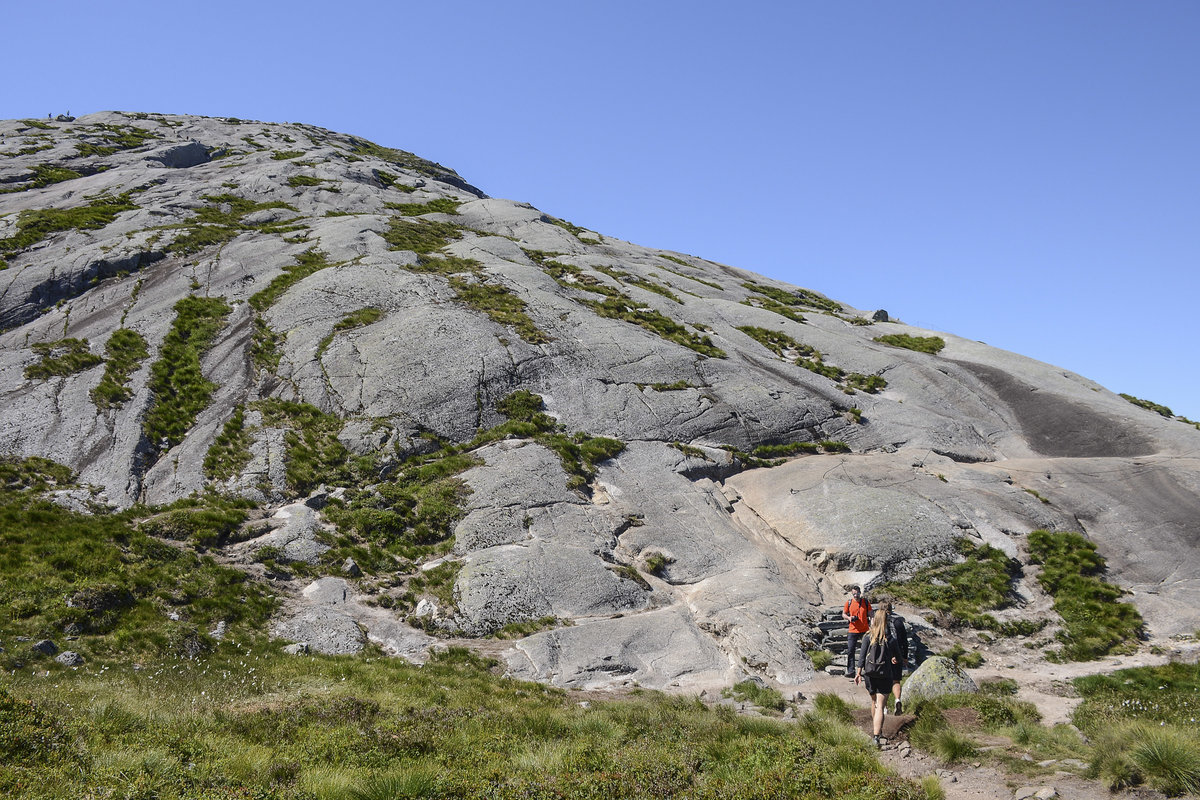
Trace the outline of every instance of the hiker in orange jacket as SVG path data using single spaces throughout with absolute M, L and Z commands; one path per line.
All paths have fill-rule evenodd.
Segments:
M 868 631 L 869 627 L 871 608 L 869 601 L 860 597 L 860 587 L 852 584 L 849 588 L 851 598 L 845 602 L 843 613 L 843 617 L 848 623 L 846 675 L 853 681 L 856 671 L 856 664 L 855 657 L 860 638 Z

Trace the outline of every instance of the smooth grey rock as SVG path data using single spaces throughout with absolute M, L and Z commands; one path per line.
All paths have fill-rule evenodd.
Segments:
M 366 635 L 351 616 L 330 606 L 315 606 L 306 608 L 293 616 L 274 621 L 271 632 L 274 637 L 296 642 L 305 642 L 312 651 L 328 655 L 350 654 L 360 652 L 366 643 Z
M 55 657 L 55 661 L 67 667 L 75 667 L 84 664 L 84 658 L 77 652 L 68 650 L 60 653 Z
M 353 558 L 347 558 L 345 562 L 342 565 L 342 572 L 351 577 L 359 577 L 363 574 L 361 569 Z
M 300 562 L 316 564 L 319 556 L 330 548 L 318 540 L 318 536 L 324 529 L 318 512 L 303 502 L 296 502 L 277 509 L 268 522 L 275 528 L 269 532 L 228 548 L 229 554 L 235 559 L 248 563 L 254 560 L 257 552 L 266 547 L 277 548 L 282 555 L 278 560 L 285 563 Z
M 649 602 L 648 594 L 634 581 L 617 573 L 593 553 L 583 548 L 536 541 L 525 545 L 505 545 L 477 552 L 459 574 L 456 584 L 456 595 L 464 629 L 476 634 L 490 633 L 510 623 L 530 621 L 549 616 L 572 618 L 627 612 L 645 608 Z
M 907 699 L 920 697 L 931 699 L 950 694 L 978 692 L 978 687 L 968 674 L 951 659 L 940 656 L 931 656 L 918 667 L 904 684 L 904 692 Z
M 306 642 L 297 642 L 283 647 L 282 650 L 285 654 L 292 655 L 306 655 L 310 653 L 310 648 Z
M 32 650 L 40 654 L 52 656 L 59 652 L 57 645 L 53 641 L 46 639 L 38 641 L 30 647 Z
M 519 641 L 507 656 L 510 673 L 519 678 L 547 680 L 554 685 L 580 689 L 639 684 L 689 691 L 730 685 L 739 673 L 711 639 L 693 625 L 682 610 L 676 608 L 644 613 L 629 617 L 591 622 L 540 633 Z
M 309 603 L 319 605 L 340 606 L 349 602 L 351 595 L 351 589 L 349 585 L 344 579 L 333 577 L 325 577 L 312 582 L 301 591 Z

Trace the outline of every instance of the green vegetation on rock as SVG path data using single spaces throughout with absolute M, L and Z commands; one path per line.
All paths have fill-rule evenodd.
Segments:
M 244 428 L 245 409 L 244 405 L 238 405 L 223 427 L 222 432 L 214 441 L 205 457 L 203 465 L 205 476 L 214 480 L 226 480 L 238 474 L 249 462 L 251 457 L 250 448 L 252 434 Z
M 295 264 L 283 267 L 284 272 L 271 280 L 267 287 L 251 296 L 249 303 L 257 311 L 262 312 L 269 308 L 294 284 L 318 271 L 336 265 L 328 263 L 326 253 L 311 247 L 296 257 Z
M 1143 627 L 1143 620 L 1133 605 L 1118 600 L 1125 593 L 1118 587 L 1103 581 L 1106 563 L 1093 544 L 1077 533 L 1037 530 L 1028 535 L 1032 562 L 1043 565 L 1038 582 L 1054 599 L 1054 609 L 1063 618 L 1064 628 L 1055 636 L 1063 645 L 1056 655 L 1064 660 L 1085 661 L 1116 653 L 1129 653 L 1136 650 Z
M 48 164 L 40 164 L 34 167 L 34 172 L 27 184 L 12 188 L 0 189 L 0 194 L 13 193 L 41 188 L 58 183 L 82 177 L 83 173 L 64 167 Z
M 723 696 L 729 697 L 739 702 L 747 702 L 761 709 L 775 711 L 783 711 L 786 707 L 786 702 L 779 691 L 769 687 L 761 685 L 756 681 L 748 679 L 740 682 L 722 692 Z
M 842 385 L 845 392 L 852 395 L 857 390 L 873 394 L 886 387 L 888 382 L 880 375 L 867 376 L 859 373 L 846 374 L 841 368 L 824 362 L 822 354 L 813 347 L 799 342 L 785 332 L 754 326 L 741 326 L 737 329 L 753 338 L 781 358 L 791 358 L 795 364 L 832 380 Z
M 305 496 L 322 483 L 342 484 L 353 483 L 350 454 L 336 437 L 344 423 L 339 417 L 323 412 L 312 404 L 274 399 L 253 402 L 251 407 L 262 413 L 264 426 L 286 428 L 285 442 L 287 447 L 285 470 L 288 487 L 298 496 Z
M 622 294 L 612 297 L 608 297 L 601 301 L 583 300 L 578 301 L 590 308 L 600 316 L 616 319 L 636 325 L 657 335 L 666 340 L 680 344 L 705 356 L 724 359 L 728 355 L 713 343 L 710 337 L 706 335 L 702 336 L 687 330 L 684 326 L 655 310 L 639 306 L 634 300 Z
M 620 282 L 638 287 L 665 297 L 677 303 L 683 304 L 681 300 L 667 287 L 645 278 L 612 267 L 596 266 L 597 270 Z
M 479 280 L 473 281 L 457 275 L 449 277 L 450 286 L 455 290 L 456 299 L 485 314 L 498 324 L 510 327 L 524 340 L 533 344 L 540 344 L 552 341 L 550 336 L 537 327 L 526 311 L 526 303 L 505 286 Z
M 1010 607 L 1014 599 L 1012 583 L 1021 573 L 1020 563 L 988 544 L 975 545 L 968 538 L 959 538 L 955 543 L 962 556 L 961 561 L 931 566 L 919 571 L 906 582 L 884 584 L 876 591 L 880 594 L 893 596 L 919 607 L 941 612 L 949 617 L 949 624 L 964 624 L 974 628 L 988 630 L 1007 636 L 1031 634 L 1045 626 L 1046 622 L 1027 620 L 1001 622 L 988 612 Z
M 572 300 L 589 308 L 600 316 L 621 320 L 641 327 L 667 340 L 680 344 L 706 356 L 725 359 L 726 353 L 714 345 L 710 337 L 702 336 L 687 330 L 684 326 L 655 310 L 640 306 L 631 298 L 617 290 L 604 284 L 578 267 L 555 261 L 553 257 L 560 254 L 534 250 L 525 250 L 526 255 L 563 287 L 601 295 L 604 300 L 595 300 L 573 296 Z
M 21 211 L 17 219 L 17 232 L 11 237 L 0 239 L 0 256 L 7 258 L 9 253 L 15 253 L 28 248 L 55 233 L 70 230 L 93 230 L 102 228 L 113 222 L 119 213 L 138 208 L 129 199 L 130 195 L 126 193 L 115 197 L 106 195 L 95 199 L 87 205 L 68 209 L 55 208 Z
M 83 133 L 97 139 L 97 142 L 78 141 L 75 146 L 79 157 L 106 156 L 122 151 L 138 148 L 155 139 L 161 138 L 159 134 L 139 126 L 100 123 L 84 128 Z
M 235 631 L 261 631 L 273 606 L 266 593 L 238 570 L 222 567 L 186 548 L 162 543 L 135 524 L 151 512 L 141 507 L 117 514 L 78 515 L 40 498 L 35 490 L 17 491 L 9 484 L 0 491 L 0 583 L 0 637 L 6 645 L 0 661 L 7 673 L 21 663 L 39 661 L 57 667 L 50 658 L 18 644 L 20 637 L 60 641 L 65 629 L 78 631 L 70 648 L 90 659 L 190 656 L 187 647 L 213 644 L 203 632 L 223 620 Z M 51 486 L 62 483 L 64 468 L 57 464 L 40 479 Z M 36 474 L 42 468 L 27 462 L 18 469 Z M 0 751 L 7 751 L 2 741 L 8 730 L 0 723 Z M 166 612 L 174 610 L 178 619 L 170 620 Z M 0 776 L 12 764 L 0 765 Z
M 1121 392 L 1120 396 L 1135 405 L 1154 412 L 1162 416 L 1172 419 L 1175 415 L 1169 407 L 1133 396 Z
M 138 369 L 149 354 L 146 341 L 138 332 L 127 328 L 118 328 L 109 338 L 105 346 L 105 372 L 97 386 L 91 390 L 91 399 L 98 409 L 106 409 L 119 406 L 132 397 L 132 391 L 128 385 L 132 373 Z
M 214 341 L 231 309 L 224 299 L 188 296 L 175 303 L 176 317 L 162 345 L 158 360 L 152 365 L 149 386 L 154 396 L 144 421 L 144 433 L 157 454 L 181 442 L 197 416 L 208 404 L 216 385 L 203 376 L 200 359 Z
M 184 230 L 167 248 L 168 252 L 184 255 L 194 254 L 208 247 L 224 244 L 245 232 L 254 231 L 266 233 L 281 234 L 302 230 L 304 226 L 292 220 L 276 222 L 248 223 L 244 218 L 257 211 L 276 209 L 296 211 L 294 207 L 281 201 L 257 202 L 239 196 L 226 193 L 219 195 L 203 195 L 207 205 L 197 210 L 193 217 L 182 223 L 170 227 Z
M 384 207 L 397 211 L 401 216 L 414 217 L 432 213 L 441 213 L 453 215 L 457 215 L 461 202 L 450 198 L 439 198 L 423 203 L 386 203 Z
M 807 289 L 798 289 L 794 291 L 789 291 L 751 281 L 747 281 L 742 284 L 744 288 L 770 301 L 769 305 L 763 304 L 764 308 L 781 313 L 780 307 L 788 309 L 792 307 L 807 307 L 829 312 L 840 312 L 844 308 L 839 304 Z
M 409 250 L 420 255 L 432 253 L 448 245 L 450 241 L 462 238 L 462 230 L 456 225 L 450 223 L 420 219 L 415 220 L 393 217 L 389 222 L 389 228 L 382 236 L 394 250 Z
M 905 334 L 890 334 L 876 337 L 872 340 L 892 346 L 930 354 L 936 354 L 944 348 L 946 342 L 940 337 L 918 337 Z
M 32 348 L 39 357 L 39 361 L 26 367 L 23 376 L 28 379 L 43 380 L 57 376 L 68 376 L 91 368 L 103 362 L 103 358 L 90 352 L 88 339 L 66 338 L 57 341 L 33 344 Z

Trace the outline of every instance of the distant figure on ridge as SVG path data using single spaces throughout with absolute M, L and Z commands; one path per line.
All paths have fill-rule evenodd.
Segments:
M 852 584 L 849 588 L 851 598 L 844 604 L 843 619 L 849 622 L 848 628 L 846 674 L 850 679 L 855 680 L 856 651 L 859 640 L 868 630 L 871 611 L 869 600 L 860 597 L 860 587 Z
M 887 620 L 887 614 L 882 610 L 878 610 L 873 617 L 866 640 L 858 659 L 855 683 L 864 682 L 872 702 L 873 737 L 876 747 L 879 747 L 888 694 L 891 690 L 895 671 L 899 666 L 899 650 Z

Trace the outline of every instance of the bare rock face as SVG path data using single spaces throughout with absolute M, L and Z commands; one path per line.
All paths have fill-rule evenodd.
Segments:
M 438 635 L 519 637 L 504 656 L 514 674 L 567 686 L 638 685 L 699 691 L 753 675 L 787 688 L 809 679 L 821 608 L 841 599 L 844 585 L 905 578 L 926 565 L 956 558 L 960 539 L 990 544 L 1023 561 L 1033 529 L 1078 531 L 1094 542 L 1157 638 L 1200 627 L 1200 430 L 1133 405 L 1080 376 L 972 341 L 913 328 L 882 311 L 865 311 L 732 267 L 614 240 L 509 200 L 489 198 L 445 166 L 314 126 L 193 117 L 107 113 L 49 123 L 0 123 L 0 454 L 51 458 L 77 470 L 82 489 L 58 498 L 75 509 L 164 503 L 212 490 L 259 504 L 267 523 L 225 548 L 234 562 L 303 562 L 341 582 L 294 594 L 275 624 L 276 635 L 323 652 L 357 652 L 368 640 L 418 661 Z M 878 340 L 892 334 L 942 339 L 940 352 L 918 352 Z M 209 336 L 181 355 L 180 343 L 198 330 Z

